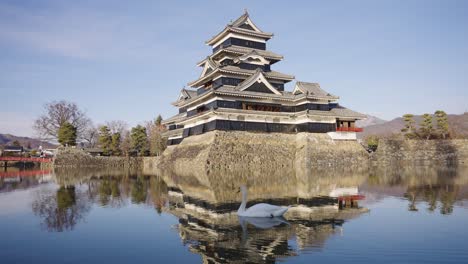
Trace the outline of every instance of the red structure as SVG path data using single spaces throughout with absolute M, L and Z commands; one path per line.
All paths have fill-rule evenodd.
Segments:
M 363 132 L 363 128 L 353 127 L 337 127 L 336 131 L 341 132 Z
M 10 171 L 0 172 L 0 178 L 21 177 L 36 176 L 51 174 L 52 170 L 24 170 L 22 171 Z
M 365 196 L 363 195 L 345 195 L 347 196 L 342 196 L 338 197 L 338 201 L 350 201 L 361 200 L 365 199 Z
M 52 160 L 51 158 L 47 158 L 29 157 L 30 158 L 24 157 L 17 157 L 11 156 L 13 157 L 0 157 L 0 161 L 4 161 L 23 162 L 32 162 L 47 163 L 52 162 Z

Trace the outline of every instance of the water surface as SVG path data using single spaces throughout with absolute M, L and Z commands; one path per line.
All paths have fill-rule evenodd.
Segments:
M 221 175 L 149 175 L 119 171 L 43 171 L 3 175 L 0 179 L 0 255 L 1 263 L 182 263 L 272 263 L 276 262 L 297 263 L 323 262 L 328 263 L 460 263 L 468 260 L 468 226 L 468 175 L 463 168 L 391 168 L 360 172 L 326 171 L 317 172 L 312 175 L 262 175 L 248 178 L 244 173 L 228 173 Z M 237 188 L 241 183 L 249 187 L 249 204 L 264 202 L 293 206 L 283 219 L 239 219 L 235 213 L 241 198 Z

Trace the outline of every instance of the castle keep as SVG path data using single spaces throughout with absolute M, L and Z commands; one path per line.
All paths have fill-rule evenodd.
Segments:
M 199 78 L 189 83 L 190 89 L 182 89 L 177 101 L 172 104 L 180 109 L 178 114 L 164 121 L 168 129 L 165 135 L 168 139 L 168 145 L 179 144 L 184 138 L 215 130 L 231 130 L 265 132 L 296 133 L 301 132 L 328 133 L 333 138 L 356 139 L 355 133 L 363 130 L 355 126 L 355 121 L 366 117 L 361 114 L 339 105 L 338 101 L 339 97 L 323 90 L 318 83 L 312 83 L 297 81 L 292 91 L 284 91 L 285 84 L 294 80 L 294 76 L 272 70 L 274 64 L 282 60 L 283 56 L 267 50 L 266 42 L 273 37 L 272 33 L 264 32 L 252 22 L 247 11 L 242 16 L 226 26 L 223 30 L 206 42 L 212 49 L 212 54 L 196 64 L 203 68 Z

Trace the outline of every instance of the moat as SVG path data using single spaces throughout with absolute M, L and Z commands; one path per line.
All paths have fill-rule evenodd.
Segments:
M 103 263 L 155 262 L 200 263 L 270 263 L 275 262 L 298 263 L 322 262 L 361 263 L 461 263 L 468 257 L 468 246 L 464 240 L 468 233 L 464 227 L 468 214 L 468 170 L 462 166 L 452 167 L 381 168 L 361 171 L 315 171 L 304 180 L 286 172 L 262 176 L 255 172 L 256 177 L 248 177 L 248 172 L 231 171 L 217 177 L 198 175 L 154 175 L 125 171 L 70 170 L 10 171 L 0 177 L 0 255 L 3 263 Z M 240 196 L 234 183 L 245 183 L 249 190 L 249 204 L 264 202 L 292 206 L 283 219 L 240 219 L 235 213 L 240 203 Z M 264 178 L 275 184 L 265 184 Z

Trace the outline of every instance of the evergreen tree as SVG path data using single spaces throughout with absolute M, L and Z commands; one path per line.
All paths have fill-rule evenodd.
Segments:
M 109 128 L 106 126 L 101 126 L 99 129 L 99 140 L 98 138 L 99 144 L 103 152 L 103 155 L 110 155 L 111 150 L 112 138 Z
M 147 135 L 146 128 L 140 125 L 137 126 L 131 129 L 131 145 L 133 150 L 136 151 L 139 156 L 149 155 L 148 154 L 148 139 Z
M 77 134 L 77 130 L 75 126 L 68 122 L 64 122 L 60 127 L 58 131 L 58 141 L 61 145 L 66 146 L 75 146 L 76 144 Z
M 162 126 L 162 123 L 163 119 L 161 115 L 158 115 L 155 121 L 155 125 L 158 126 Z
M 433 132 L 433 126 L 432 121 L 433 123 L 432 117 L 430 114 L 426 113 L 422 115 L 423 119 L 420 124 L 420 133 L 428 140 L 432 136 Z
M 117 132 L 117 133 L 112 134 L 111 145 L 111 147 L 112 155 L 116 156 L 120 156 L 121 154 L 121 147 L 120 149 L 121 141 L 121 134 Z
M 443 136 L 441 137 L 444 139 L 445 139 L 449 132 L 449 127 L 447 115 L 444 111 L 440 110 L 437 110 L 435 113 L 437 128 L 438 133 Z
M 416 137 L 415 130 L 415 122 L 413 118 L 415 116 L 411 114 L 404 114 L 403 117 L 405 123 L 404 128 L 401 129 L 401 132 L 406 133 L 404 134 L 407 139 Z

